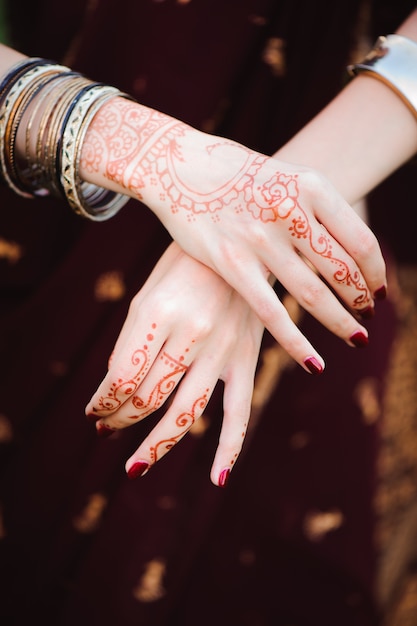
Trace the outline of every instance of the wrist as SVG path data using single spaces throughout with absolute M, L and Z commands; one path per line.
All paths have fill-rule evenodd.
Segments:
M 81 152 L 81 175 L 87 180 L 96 184 L 105 184 L 142 201 L 164 222 L 174 214 L 182 211 L 190 219 L 198 213 L 214 213 L 236 193 L 235 184 L 244 174 L 256 154 L 234 142 L 202 132 L 180 121 L 135 102 L 115 98 L 101 108 L 89 126 Z

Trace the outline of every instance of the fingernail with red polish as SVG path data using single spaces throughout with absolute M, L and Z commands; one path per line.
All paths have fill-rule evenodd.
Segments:
M 309 357 L 304 360 L 304 364 L 307 368 L 311 374 L 317 375 L 322 373 L 323 369 L 323 368 L 320 362 L 314 357 Z
M 98 436 L 104 438 L 111 436 L 111 435 L 116 431 L 103 423 L 97 423 L 96 426 L 96 431 Z
M 350 340 L 354 345 L 354 346 L 359 348 L 367 346 L 369 342 L 368 338 L 363 332 L 359 331 L 356 332 L 351 335 Z
M 225 487 L 228 481 L 230 474 L 230 468 L 226 468 L 220 473 L 218 481 L 218 485 L 221 487 Z
M 373 306 L 369 306 L 359 311 L 358 312 L 359 315 L 364 319 L 371 319 L 374 317 L 375 311 L 374 307 Z
M 87 420 L 93 423 L 97 422 L 100 418 L 101 417 L 93 413 L 88 413 L 90 414 L 86 414 L 86 415 Z
M 374 294 L 375 299 L 380 300 L 381 300 L 385 299 L 387 294 L 387 290 L 385 286 L 382 286 L 382 287 L 376 290 Z
M 149 463 L 148 463 L 144 461 L 139 461 L 135 463 L 131 466 L 131 467 L 127 472 L 127 474 L 130 479 L 134 479 L 139 477 L 142 476 L 149 467 Z

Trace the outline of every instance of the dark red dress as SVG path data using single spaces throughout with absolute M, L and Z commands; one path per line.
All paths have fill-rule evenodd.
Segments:
M 353 351 L 305 315 L 300 323 L 327 360 L 326 374 L 316 379 L 288 362 L 280 348 L 266 337 L 259 365 L 252 430 L 226 490 L 213 487 L 208 477 L 221 423 L 221 387 L 217 390 L 199 426 L 142 479 L 128 481 L 123 464 L 162 413 L 107 440 L 98 440 L 83 408 L 105 373 L 106 363 L 132 298 L 170 240 L 150 210 L 133 201 L 108 223 L 85 222 L 57 200 L 26 201 L 1 188 L 0 263 L 0 512 L 0 625 L 21 626 L 34 622 L 49 626 L 375 626 L 380 618 L 374 595 L 376 564 L 375 525 L 376 461 L 378 456 L 380 405 L 392 338 L 395 331 L 395 314 L 389 302 L 378 305 L 378 314 L 370 323 L 371 347 Z M 30 55 L 61 60 L 91 77 L 117 86 L 142 102 L 205 130 L 228 136 L 266 153 L 272 153 L 338 92 L 345 78 L 344 69 L 368 24 L 357 0 L 338 2 L 298 0 L 78 0 L 71 2 L 14 0 L 9 4 L 14 45 Z M 381 19 L 392 31 L 411 7 L 404 3 L 393 16 L 384 5 Z

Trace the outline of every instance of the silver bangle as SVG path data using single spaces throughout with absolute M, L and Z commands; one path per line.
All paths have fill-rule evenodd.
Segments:
M 62 140 L 60 171 L 60 183 L 66 199 L 70 206 L 77 214 L 95 221 L 107 220 L 118 212 L 131 198 L 127 195 L 118 193 L 81 180 L 79 172 L 81 148 L 88 126 L 95 114 L 107 101 L 116 96 L 127 96 L 114 87 L 93 83 L 81 92 L 80 96 L 74 105 L 65 124 Z
M 387 35 L 378 38 L 373 48 L 363 61 L 349 66 L 347 70 L 352 77 L 364 72 L 383 82 L 395 92 L 404 102 L 417 119 L 417 43 L 410 39 L 396 34 Z

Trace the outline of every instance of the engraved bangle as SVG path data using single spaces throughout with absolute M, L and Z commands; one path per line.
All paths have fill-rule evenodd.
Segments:
M 71 104 L 78 95 L 81 89 L 92 82 L 80 75 L 75 74 L 67 77 L 62 77 L 51 96 L 49 105 L 45 108 L 39 124 L 36 144 L 35 159 L 35 166 L 41 175 L 37 184 L 38 188 L 37 195 L 43 195 L 50 193 L 62 197 L 62 191 L 60 183 L 59 160 L 59 139 L 62 134 L 66 113 Z
M 77 214 L 95 221 L 102 221 L 108 219 L 117 213 L 129 200 L 129 196 L 112 191 L 81 180 L 79 170 L 82 144 L 90 123 L 97 112 L 106 102 L 116 96 L 129 97 L 121 92 L 116 88 L 100 84 L 95 84 L 86 89 L 72 108 L 63 132 L 61 156 L 61 161 L 59 169 L 61 173 L 61 184 L 66 198 L 71 207 Z
M 410 39 L 396 34 L 379 37 L 373 48 L 363 61 L 349 66 L 348 71 L 351 76 L 355 76 L 361 73 L 366 73 L 385 83 L 403 100 L 413 114 L 417 119 L 417 43 Z
M 90 219 L 98 221 L 107 219 L 120 210 L 129 200 L 129 196 L 81 180 L 79 173 L 81 156 L 81 149 L 88 127 L 97 111 L 110 99 L 116 96 L 131 98 L 116 88 L 93 82 L 69 68 L 41 58 L 25 58 L 10 69 L 0 83 L 0 176 L 8 186 L 18 194 L 28 198 L 53 193 L 64 198 L 75 212 Z M 16 140 L 23 120 L 27 123 L 26 128 L 21 130 L 24 134 L 25 154 L 16 155 Z M 32 137 L 32 130 L 39 116 L 39 127 L 37 121 L 37 137 Z M 45 108 L 41 108 L 45 100 L 47 95 Z
M 10 90 L 11 86 L 25 73 L 36 66 L 47 65 L 55 65 L 55 62 L 46 59 L 35 57 L 30 57 L 18 62 L 14 65 L 13 65 L 2 79 L 0 85 L 0 102 L 3 98 L 5 93 Z

